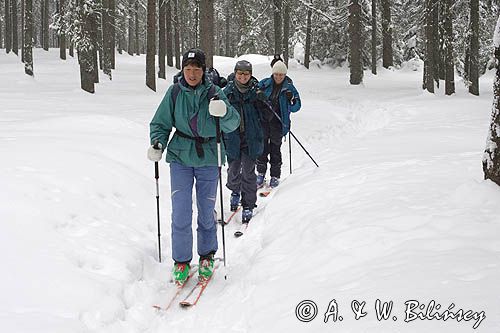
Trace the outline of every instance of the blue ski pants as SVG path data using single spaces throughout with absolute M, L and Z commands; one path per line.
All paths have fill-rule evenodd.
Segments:
M 196 167 L 188 167 L 176 162 L 170 162 L 170 170 L 172 213 L 171 237 L 172 239 L 172 257 L 175 262 L 190 262 L 192 258 L 193 236 L 192 231 L 193 199 L 192 192 L 195 183 L 197 210 L 198 208 L 197 227 L 197 251 L 200 256 L 216 252 L 218 247 L 217 238 L 217 226 L 215 213 L 215 209 L 218 180 L 218 166 Z

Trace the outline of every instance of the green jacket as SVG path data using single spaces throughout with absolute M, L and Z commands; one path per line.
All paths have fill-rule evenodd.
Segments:
M 167 147 L 166 162 L 177 162 L 189 167 L 218 166 L 215 119 L 209 114 L 208 107 L 209 101 L 207 95 L 212 84 L 206 80 L 193 89 L 185 84 L 185 80 L 181 80 L 179 93 L 176 98 L 175 107 L 171 95 L 173 84 L 167 91 L 150 124 L 150 139 L 152 145 L 157 139 L 163 147 Z M 231 106 L 223 92 L 219 87 L 215 85 L 215 94 L 227 104 L 227 112 L 225 116 L 220 118 L 221 131 L 228 133 L 238 128 L 240 121 L 239 113 Z M 194 140 L 174 134 L 168 143 L 168 140 L 171 132 L 174 127 L 183 133 L 194 137 L 190 122 L 196 123 L 198 135 L 204 138 L 211 138 L 208 142 L 202 143 L 204 157 L 200 158 L 196 152 Z M 222 164 L 225 160 L 225 147 L 221 143 L 222 155 Z

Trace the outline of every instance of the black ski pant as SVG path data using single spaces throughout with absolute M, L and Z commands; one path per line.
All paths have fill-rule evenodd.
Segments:
M 267 170 L 267 163 L 270 162 L 270 176 L 280 178 L 282 161 L 281 149 L 282 139 L 282 126 L 280 121 L 274 116 L 271 121 L 262 123 L 264 138 L 264 147 L 263 154 L 257 158 L 257 173 L 265 174 Z
M 247 154 L 245 149 L 240 152 L 240 159 L 229 161 L 228 175 L 226 187 L 230 189 L 231 191 L 241 193 L 241 203 L 243 208 L 254 209 L 257 198 L 256 194 L 257 190 L 255 168 L 255 160 L 251 159 Z

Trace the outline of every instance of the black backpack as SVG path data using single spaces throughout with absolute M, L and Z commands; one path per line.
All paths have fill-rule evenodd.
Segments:
M 220 87 L 220 88 L 224 88 L 227 84 L 227 80 L 223 77 L 221 77 L 219 73 L 215 68 L 211 67 L 206 70 L 205 75 L 208 80 L 214 84 Z

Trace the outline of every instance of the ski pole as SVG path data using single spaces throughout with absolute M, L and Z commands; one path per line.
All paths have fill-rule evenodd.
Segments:
M 295 136 L 293 133 L 294 132 L 289 131 L 289 132 L 291 135 L 296 141 L 304 151 L 309 157 L 316 166 L 316 167 L 320 167 L 319 166 L 313 158 L 305 148 Z
M 218 171 L 219 175 L 220 195 L 221 214 L 222 228 L 223 253 L 224 273 L 224 277 L 227 281 L 226 253 L 225 238 L 225 226 L 224 215 L 223 196 L 222 173 L 221 169 L 222 167 L 222 159 L 221 138 L 220 121 L 219 117 L 215 117 L 216 127 L 216 137 L 218 157 Z
M 291 137 L 290 130 L 289 132 L 288 142 L 289 144 L 289 162 L 290 170 L 290 174 L 292 174 L 292 152 Z
M 161 264 L 161 242 L 160 221 L 160 214 L 159 193 L 159 168 L 157 160 L 155 163 L 155 171 L 156 189 L 156 193 L 157 215 L 157 222 L 158 244 L 158 251 L 159 261 Z M 158 141 L 155 141 L 155 142 L 153 146 L 154 149 L 161 149 L 161 148 Z
M 274 115 L 280 122 L 282 125 L 283 126 L 285 125 L 280 117 L 273 109 L 265 99 L 267 99 L 267 97 L 263 97 L 266 95 L 263 92 L 261 93 L 265 95 L 263 96 L 261 95 L 263 99 L 260 99 L 263 103 Z M 290 128 L 289 131 L 290 134 L 296 141 L 304 151 L 309 157 L 316 166 L 316 167 L 320 167 L 305 148 L 295 136 L 291 130 Z

